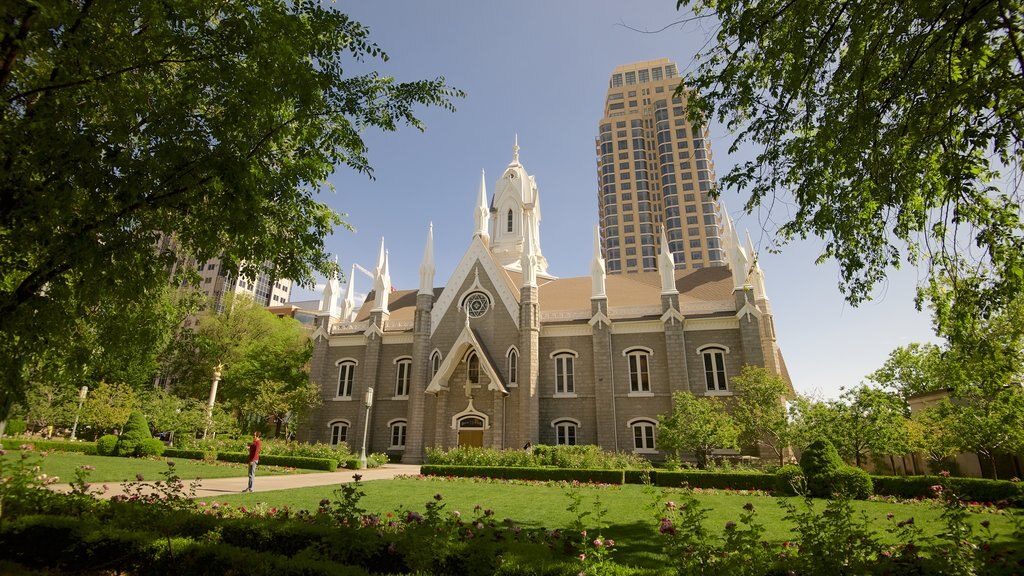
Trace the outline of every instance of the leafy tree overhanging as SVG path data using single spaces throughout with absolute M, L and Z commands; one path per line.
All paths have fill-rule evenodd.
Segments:
M 720 27 L 698 59 L 698 69 L 685 80 L 694 118 L 717 118 L 738 134 L 732 149 L 751 143 L 757 158 L 739 164 L 720 180 L 724 186 L 749 193 L 746 210 L 767 209 L 766 218 L 783 218 L 779 230 L 782 241 L 814 235 L 826 240 L 820 260 L 835 258 L 841 269 L 840 287 L 853 304 L 864 300 L 889 269 L 906 262 L 925 265 L 929 273 L 918 297 L 934 301 L 938 331 L 954 340 L 969 339 L 972 320 L 999 311 L 1024 290 L 1024 230 L 1021 218 L 1021 164 L 1024 157 L 1024 15 L 1020 0 L 897 1 L 851 0 L 678 0 L 677 7 L 690 6 L 698 18 L 716 19 Z M 779 206 L 793 200 L 793 213 L 780 216 Z
M 315 1 L 254 0 L 223 3 L 182 0 L 140 0 L 131 4 L 16 0 L 0 7 L 0 363 L 6 367 L 0 387 L 0 422 L 26 388 L 25 370 L 42 351 L 63 344 L 66 326 L 101 301 L 129 301 L 143 297 L 168 281 L 165 266 L 174 255 L 154 251 L 158 232 L 173 234 L 183 248 L 201 261 L 220 254 L 243 275 L 251 275 L 264 263 L 272 263 L 275 275 L 310 284 L 316 273 L 334 272 L 321 243 L 341 217 L 315 198 L 336 166 L 343 165 L 371 174 L 361 133 L 369 126 L 391 131 L 404 124 L 423 129 L 414 112 L 420 104 L 452 109 L 452 100 L 463 95 L 440 78 L 402 83 L 375 73 L 347 75 L 347 60 L 388 59 L 369 39 L 366 27 Z

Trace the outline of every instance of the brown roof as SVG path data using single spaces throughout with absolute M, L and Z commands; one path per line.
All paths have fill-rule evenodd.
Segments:
M 649 306 L 658 306 L 661 301 L 661 283 L 659 273 L 655 272 L 634 273 L 607 275 L 606 290 L 609 306 L 613 308 Z M 676 285 L 681 303 L 732 299 L 733 289 L 731 272 L 726 266 L 692 270 L 675 271 Z M 591 276 L 552 279 L 538 279 L 540 312 L 555 311 L 590 310 Z M 390 322 L 414 321 L 417 290 L 397 290 L 392 293 L 389 300 Z M 504 280 L 518 301 L 522 273 L 498 267 L 503 271 Z M 356 322 L 368 320 L 372 309 L 375 293 L 371 291 L 357 314 Z M 443 293 L 444 287 L 434 288 L 435 301 Z

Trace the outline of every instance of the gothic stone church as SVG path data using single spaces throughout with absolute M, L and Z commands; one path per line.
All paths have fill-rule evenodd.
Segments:
M 408 463 L 422 463 L 427 447 L 482 446 L 496 448 L 520 448 L 527 444 L 595 444 L 608 451 L 631 451 L 658 459 L 657 416 L 671 412 L 671 395 L 679 390 L 698 395 L 731 396 L 730 378 L 748 364 L 765 367 L 789 380 L 775 336 L 771 309 L 749 238 L 743 247 L 729 215 L 723 216 L 722 235 L 730 266 L 677 271 L 663 233 L 657 272 L 606 275 L 596 233 L 590 277 L 557 278 L 548 274 L 540 243 L 540 211 L 537 185 L 518 160 L 518 149 L 498 180 L 490 203 L 482 176 L 473 237 L 448 283 L 436 288 L 432 232 L 427 235 L 418 290 L 391 290 L 387 253 L 382 246 L 375 273 L 374 288 L 358 310 L 353 298 L 354 269 L 343 301 L 336 278 L 325 288 L 315 341 L 311 378 L 320 386 L 323 403 L 309 418 L 299 438 L 336 444 L 344 441 L 357 452 L 366 433 L 367 452 L 386 452 Z M 369 388 L 373 406 L 365 408 Z

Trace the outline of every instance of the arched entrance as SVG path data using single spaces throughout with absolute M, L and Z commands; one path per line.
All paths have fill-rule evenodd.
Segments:
M 483 447 L 483 436 L 485 425 L 484 420 L 475 416 L 468 416 L 461 418 L 458 422 L 458 447 Z

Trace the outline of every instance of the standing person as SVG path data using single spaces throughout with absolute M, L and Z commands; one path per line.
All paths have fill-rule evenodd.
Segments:
M 253 436 L 253 441 L 249 446 L 248 471 L 248 486 L 245 492 L 253 492 L 253 485 L 261 447 L 260 432 L 256 431 Z

